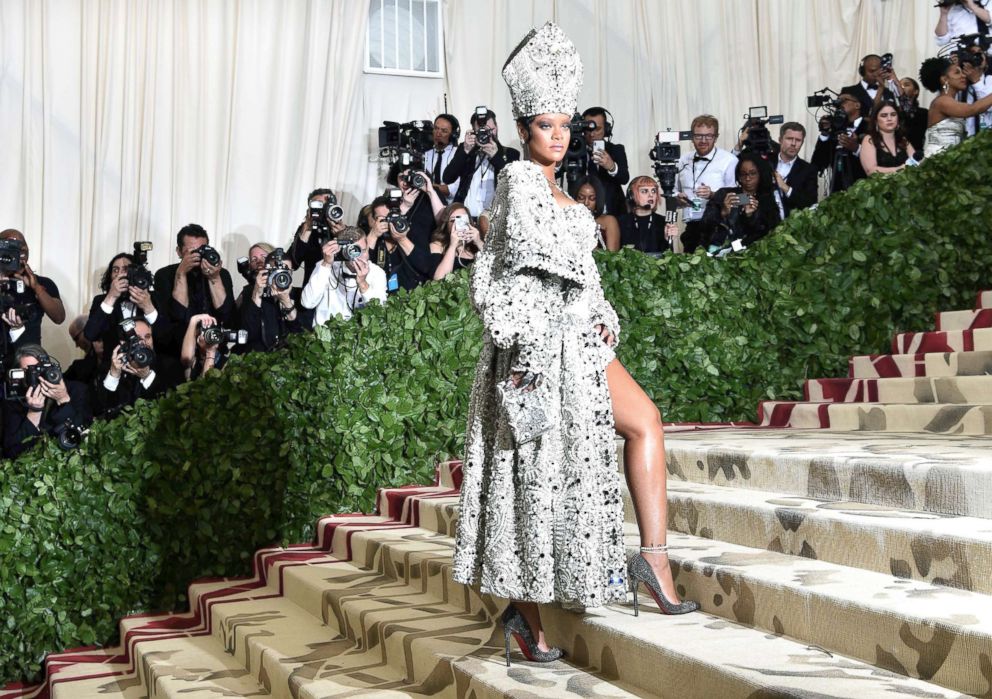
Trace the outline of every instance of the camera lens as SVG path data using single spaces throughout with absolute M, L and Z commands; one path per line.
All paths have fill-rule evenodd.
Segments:
M 292 274 L 287 270 L 283 269 L 279 269 L 269 274 L 269 282 L 272 287 L 280 291 L 284 291 L 292 286 Z

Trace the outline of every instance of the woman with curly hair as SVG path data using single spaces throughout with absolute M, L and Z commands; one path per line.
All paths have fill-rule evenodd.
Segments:
M 965 119 L 984 112 L 992 107 L 992 94 L 970 104 L 957 101 L 958 94 L 968 87 L 968 79 L 958 65 L 943 57 L 928 58 L 921 66 L 919 77 L 923 85 L 932 92 L 939 94 L 930 105 L 928 119 L 928 127 L 925 137 L 924 150 L 925 156 L 929 157 L 961 142 L 966 134 Z

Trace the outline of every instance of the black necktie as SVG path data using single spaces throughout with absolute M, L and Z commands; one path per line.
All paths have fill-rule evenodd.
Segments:
M 435 160 L 432 176 L 434 184 L 440 184 L 442 176 L 441 171 L 442 156 L 443 152 L 435 150 Z

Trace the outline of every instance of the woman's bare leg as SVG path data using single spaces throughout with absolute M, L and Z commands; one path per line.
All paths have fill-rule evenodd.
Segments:
M 633 502 L 642 546 L 661 546 L 667 543 L 667 471 L 664 446 L 664 436 L 660 412 L 654 404 L 621 363 L 615 359 L 607 366 L 606 373 L 614 415 L 616 431 L 625 439 L 624 453 L 625 475 Z M 643 553 L 644 558 L 652 568 L 666 598 L 676 605 L 680 601 L 674 584 L 667 553 Z

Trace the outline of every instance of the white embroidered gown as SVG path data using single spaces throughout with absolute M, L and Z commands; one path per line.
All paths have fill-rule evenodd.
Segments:
M 584 206 L 559 207 L 539 166 L 525 161 L 508 164 L 500 175 L 487 242 L 473 267 L 471 289 L 473 304 L 485 326 L 484 344 L 477 366 L 470 406 L 453 576 L 457 582 L 480 585 L 483 592 L 518 600 L 562 603 L 591 607 L 625 599 L 625 562 L 622 533 L 623 506 L 615 443 L 614 423 L 605 369 L 615 356 L 594 328 L 602 322 L 619 338 L 618 317 L 604 297 L 592 252 L 596 243 L 596 222 Z M 518 369 L 543 374 L 558 402 L 553 411 L 559 426 L 532 442 L 516 447 L 501 410 L 496 385 Z

